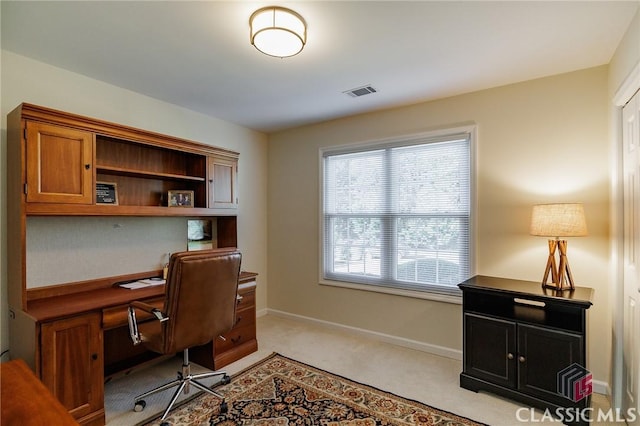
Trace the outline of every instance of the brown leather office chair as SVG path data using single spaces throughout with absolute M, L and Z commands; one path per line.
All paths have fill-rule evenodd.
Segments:
M 223 384 L 229 382 L 229 376 L 224 372 L 218 371 L 192 375 L 190 371 L 189 348 L 206 344 L 230 330 L 234 326 L 237 301 L 237 292 L 241 261 L 241 253 L 234 249 L 216 249 L 203 251 L 174 253 L 170 258 L 166 288 L 166 300 L 162 311 L 142 302 L 132 302 L 129 307 L 129 321 L 130 333 L 134 344 L 143 344 L 149 349 L 160 354 L 174 354 L 183 350 L 183 367 L 176 380 L 139 395 L 135 399 L 135 411 L 141 411 L 145 406 L 144 397 L 178 386 L 161 419 L 164 420 L 183 390 L 187 394 L 190 384 L 206 392 L 222 398 L 221 412 L 225 412 L 227 408 L 226 403 L 221 395 L 201 384 L 198 379 L 221 375 Z M 151 313 L 154 318 L 145 322 L 138 323 L 135 314 L 136 308 Z

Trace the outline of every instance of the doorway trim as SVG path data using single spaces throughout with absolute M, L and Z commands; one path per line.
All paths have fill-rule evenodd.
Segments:
M 624 301 L 624 286 L 618 285 L 623 277 L 623 241 L 620 237 L 623 233 L 623 211 L 622 204 L 623 198 L 622 165 L 622 108 L 640 88 L 640 60 L 616 92 L 612 100 L 613 110 L 611 115 L 612 125 L 612 155 L 611 159 L 612 165 L 611 177 L 610 226 L 611 243 L 610 254 L 611 264 L 610 269 L 612 300 L 613 323 L 612 348 L 611 387 L 611 403 L 614 408 L 622 407 L 623 361 L 623 355 L 624 317 L 623 313 Z

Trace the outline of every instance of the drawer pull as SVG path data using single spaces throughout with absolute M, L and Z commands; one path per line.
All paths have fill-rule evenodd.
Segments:
M 238 325 L 241 322 L 242 318 L 241 316 L 237 316 L 236 319 L 235 324 L 234 326 Z
M 507 357 L 509 360 L 513 360 L 514 359 L 514 355 L 512 353 L 508 353 Z
M 242 335 L 240 335 L 236 338 L 232 338 L 230 339 L 233 344 L 235 344 L 241 341 L 242 339 Z
M 520 363 L 524 363 L 526 360 L 527 359 L 523 356 L 520 356 L 519 359 Z

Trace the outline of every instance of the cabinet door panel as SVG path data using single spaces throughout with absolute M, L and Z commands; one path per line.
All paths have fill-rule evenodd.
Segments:
M 209 159 L 209 208 L 216 208 L 233 209 L 237 208 L 237 160 L 233 160 L 211 157 Z
M 546 400 L 565 405 L 571 401 L 559 394 L 557 382 L 559 372 L 575 363 L 584 367 L 583 348 L 583 340 L 580 335 L 528 325 L 518 324 L 518 351 L 519 359 L 518 388 L 528 394 L 540 397 Z
M 77 419 L 102 409 L 104 396 L 103 379 L 102 331 L 100 327 L 101 315 L 96 313 L 41 324 L 41 339 L 42 381 L 69 411 Z
M 516 340 L 516 323 L 509 321 L 493 319 L 465 313 L 464 360 L 464 370 L 475 377 L 482 378 L 497 384 L 507 386 L 515 386 L 516 362 L 515 358 Z
M 91 133 L 62 127 L 33 122 L 27 122 L 26 146 L 27 166 L 27 202 L 34 202 L 91 204 L 93 199 L 93 137 Z

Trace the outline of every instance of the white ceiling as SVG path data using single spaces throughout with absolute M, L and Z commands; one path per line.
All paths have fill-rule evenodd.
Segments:
M 261 54 L 249 43 L 248 20 L 253 11 L 272 2 L 227 1 L 70 1 L 1 1 L 1 40 L 3 49 L 247 127 L 268 132 L 384 108 L 419 102 L 609 63 L 640 3 L 636 1 L 493 1 L 409 1 L 322 1 L 273 2 L 297 11 L 308 23 L 308 43 L 300 55 L 282 60 Z M 379 92 L 354 99 L 343 91 L 370 84 Z

